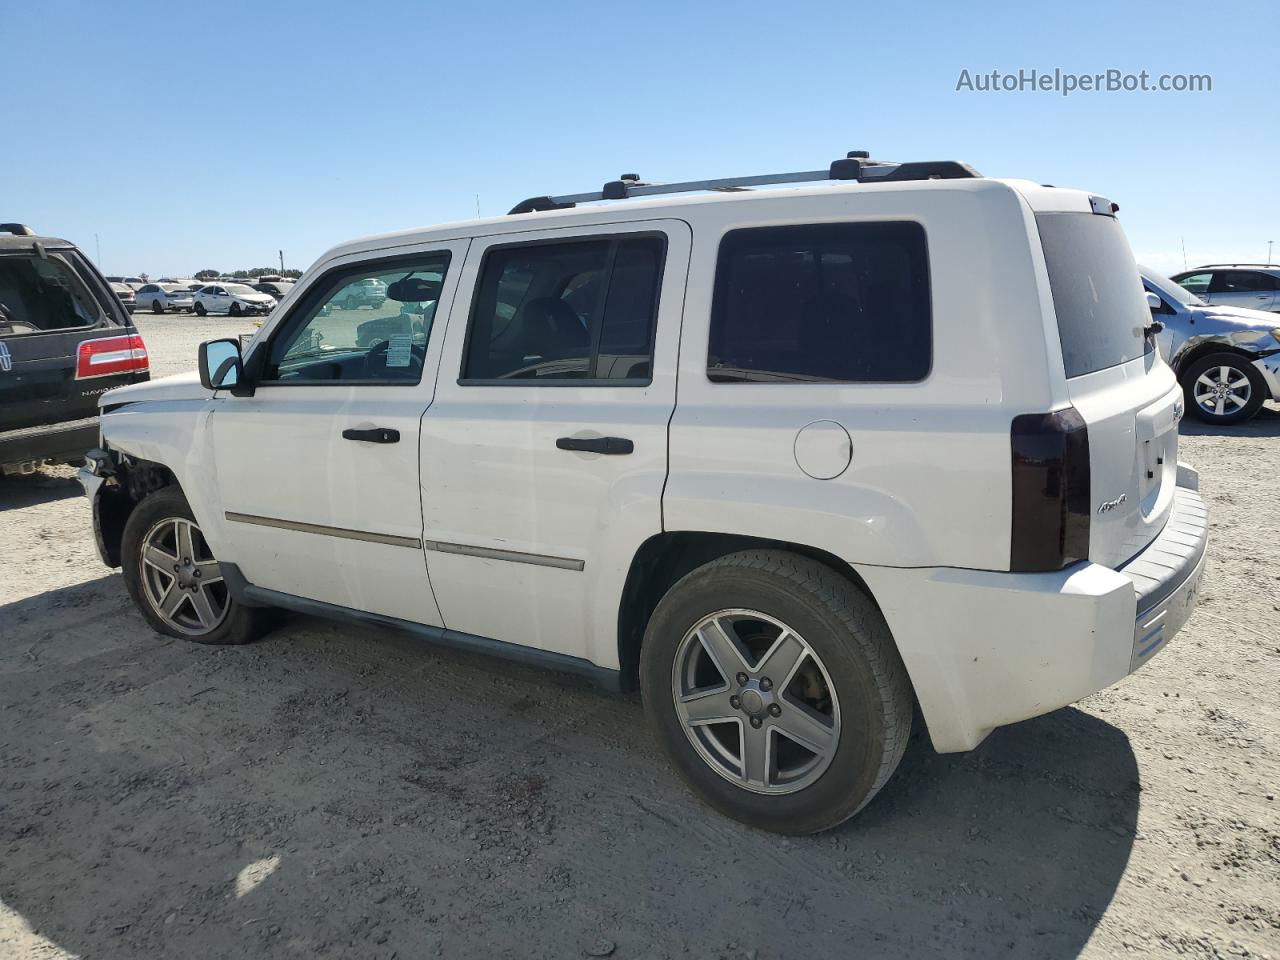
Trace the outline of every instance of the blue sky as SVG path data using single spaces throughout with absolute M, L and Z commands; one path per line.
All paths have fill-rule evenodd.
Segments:
M 283 247 L 287 266 L 304 268 L 329 246 L 353 237 L 472 216 L 502 213 L 523 196 L 592 189 L 625 171 L 664 181 L 818 167 L 850 149 L 865 148 L 884 159 L 963 159 L 987 174 L 1084 187 L 1115 199 L 1138 257 L 1169 271 L 1203 261 L 1265 259 L 1268 239 L 1280 242 L 1280 149 L 1275 45 L 1280 9 L 1275 0 L 1219 3 L 926 4 L 754 3 L 409 2 L 405 0 L 195 3 L 0 0 L 0 40 L 7 68 L 0 110 L 0 217 L 73 239 L 93 256 L 96 233 L 105 273 L 179 273 L 272 264 Z M 957 93 L 959 73 L 1056 68 L 1076 72 L 1210 73 L 1214 90 L 1206 93 Z

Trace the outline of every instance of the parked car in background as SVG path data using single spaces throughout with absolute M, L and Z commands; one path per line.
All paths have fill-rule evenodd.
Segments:
M 257 291 L 244 283 L 219 283 L 204 285 L 194 293 L 194 309 L 196 314 L 203 316 L 209 313 L 226 313 L 231 316 L 268 313 L 276 304 L 275 298 Z
M 293 286 L 293 282 L 284 280 L 272 280 L 270 281 L 264 281 L 252 284 L 253 288 L 259 292 L 271 296 L 278 301 L 283 299 Z
M 154 313 L 161 314 L 170 310 L 191 312 L 193 305 L 191 293 L 184 285 L 174 282 L 145 283 L 136 293 L 137 306 L 141 309 L 149 309 Z
M 168 635 L 216 645 L 249 642 L 267 626 L 264 605 L 397 627 L 423 638 L 574 672 L 613 688 L 640 688 L 653 733 L 692 788 L 716 809 L 759 828 L 804 834 L 832 827 L 864 807 L 895 771 L 918 711 L 940 752 L 972 750 L 996 727 L 1046 713 L 1121 680 L 1166 647 L 1196 607 L 1209 526 L 1195 471 L 1177 461 L 1183 392 L 1148 335 L 1151 319 L 1114 203 L 1081 191 L 983 177 L 961 162 L 879 164 L 853 156 L 831 163 L 829 185 L 804 187 L 814 170 L 655 187 L 633 201 L 626 179 L 578 196 L 531 197 L 505 217 L 359 240 L 330 250 L 253 337 L 203 343 L 194 375 L 120 389 L 103 397 L 102 448 L 80 474 L 97 516 L 98 542 L 151 628 Z M 376 316 L 346 308 L 353 288 L 424 309 L 397 315 L 387 340 L 360 332 Z M 794 186 L 672 197 L 671 193 L 764 183 Z M 448 323 L 425 322 L 436 303 L 449 312 Z M 449 710 L 447 683 L 435 708 Z
M 1280 312 L 1280 265 L 1244 264 L 1210 264 L 1176 274 L 1171 279 L 1202 299 L 1208 304 Z
M 1253 417 L 1267 399 L 1280 400 L 1280 316 L 1266 311 L 1211 304 L 1193 292 L 1155 271 L 1139 266 L 1145 290 L 1160 301 L 1150 303 L 1151 313 L 1164 327 L 1155 336 L 1162 355 L 1176 373 L 1184 389 L 1188 409 L 1204 422 L 1224 425 L 1243 422 Z
M 65 239 L 37 236 L 21 224 L 0 224 L 0 469 L 5 473 L 28 473 L 44 462 L 82 464 L 86 452 L 98 444 L 98 401 L 101 394 L 114 387 L 148 379 L 149 361 L 146 349 L 119 297 L 78 249 Z
M 332 306 L 348 310 L 366 307 L 377 309 L 383 305 L 387 296 L 387 285 L 376 278 L 369 278 L 348 284 L 334 300 Z
M 109 282 L 113 291 L 119 298 L 129 313 L 134 311 L 136 304 L 136 297 L 134 289 L 127 284 L 122 282 Z
M 140 277 L 114 276 L 110 276 L 105 279 L 113 283 L 123 283 L 127 285 L 135 291 L 145 283 Z

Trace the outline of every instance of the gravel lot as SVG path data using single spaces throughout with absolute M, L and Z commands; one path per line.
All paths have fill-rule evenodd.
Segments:
M 296 617 L 260 645 L 211 649 L 154 635 L 130 606 L 120 577 L 96 559 L 85 504 L 67 468 L 0 482 L 0 958 L 123 957 L 725 957 L 1280 957 L 1280 430 L 1280 413 L 1272 406 L 1250 425 L 1216 432 L 1188 423 L 1181 456 L 1200 469 L 1214 534 L 1201 608 L 1167 652 L 1118 687 L 1050 715 L 996 732 L 973 754 L 938 757 L 918 735 L 895 779 L 856 820 L 818 838 L 780 839 L 719 818 L 693 800 L 649 740 L 638 701 L 588 692 L 565 680 L 428 647 L 401 635 Z M 245 321 L 138 315 L 157 376 L 192 367 L 199 340 L 241 332 Z

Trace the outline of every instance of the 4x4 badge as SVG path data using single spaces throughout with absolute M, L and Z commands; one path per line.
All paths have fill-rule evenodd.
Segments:
M 0 372 L 9 372 L 12 368 L 12 360 L 11 355 L 5 343 L 0 342 Z
M 1098 513 L 1103 514 L 1112 511 L 1127 501 L 1127 494 L 1122 493 L 1115 499 L 1103 502 L 1098 508 Z

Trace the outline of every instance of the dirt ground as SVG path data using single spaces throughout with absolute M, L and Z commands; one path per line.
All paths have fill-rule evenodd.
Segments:
M 858 818 L 823 836 L 785 840 L 718 817 L 689 796 L 647 735 L 639 702 L 590 692 L 562 679 L 433 648 L 401 635 L 296 617 L 259 645 L 213 649 L 154 635 L 130 605 L 119 575 L 97 561 L 85 503 L 67 468 L 0 483 L 0 958 L 43 960 L 70 957 L 652 958 L 1001 957 L 1280 957 L 1280 413 L 1272 406 L 1249 426 L 1217 431 L 1186 425 L 1181 457 L 1200 469 L 1214 528 L 1201 607 L 1182 634 L 1142 672 L 1075 707 L 998 731 L 970 755 L 937 756 L 918 734 L 894 780 Z M 243 322 L 138 315 L 158 375 L 192 367 L 198 340 L 237 333 Z

